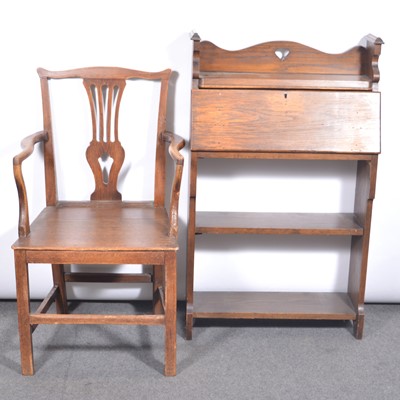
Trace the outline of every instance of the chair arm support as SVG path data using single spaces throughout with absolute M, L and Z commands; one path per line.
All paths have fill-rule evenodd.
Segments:
M 181 137 L 171 132 L 164 132 L 163 136 L 163 140 L 168 143 L 170 143 L 168 150 L 171 157 L 177 164 L 182 164 L 183 166 L 184 161 L 184 157 L 179 152 L 185 145 L 185 140 Z
M 48 133 L 44 131 L 40 131 L 25 138 L 21 143 L 22 151 L 13 158 L 13 166 L 14 176 L 17 188 L 19 200 L 19 216 L 18 231 L 19 237 L 26 237 L 30 232 L 28 201 L 27 192 L 22 171 L 22 162 L 26 159 L 33 153 L 35 144 L 46 141 L 48 138 Z
M 185 140 L 179 136 L 174 134 L 170 132 L 164 132 L 163 138 L 165 142 L 169 143 L 168 151 L 171 157 L 175 163 L 175 169 L 171 192 L 169 218 L 170 216 L 170 230 L 169 235 L 177 238 L 178 232 L 178 212 L 180 192 L 181 183 L 184 163 L 184 158 L 179 151 L 185 146 Z

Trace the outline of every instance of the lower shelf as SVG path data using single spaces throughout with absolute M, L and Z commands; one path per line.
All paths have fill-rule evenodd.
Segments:
M 218 318 L 241 319 L 309 319 L 332 320 L 356 320 L 356 312 L 347 293 L 281 292 L 194 292 L 193 318 Z

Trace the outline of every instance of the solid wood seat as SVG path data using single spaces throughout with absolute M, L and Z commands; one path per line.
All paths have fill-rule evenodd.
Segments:
M 14 245 L 14 249 L 25 250 L 49 250 L 82 251 L 86 250 L 100 251 L 161 250 L 159 251 L 178 250 L 177 238 L 169 235 L 169 218 L 165 208 L 161 207 L 156 208 L 145 204 L 140 206 L 135 203 L 94 201 L 95 204 L 74 202 L 61 202 L 54 206 L 46 207 L 31 225 L 31 231 L 29 236 L 20 238 Z M 95 237 L 92 232 L 96 232 Z
M 23 151 L 14 158 L 14 171 L 19 197 L 19 238 L 13 245 L 15 260 L 19 328 L 22 374 L 30 375 L 34 374 L 32 334 L 39 324 L 100 324 L 163 325 L 165 329 L 165 376 L 176 375 L 176 254 L 178 250 L 178 205 L 184 159 L 178 151 L 184 147 L 184 140 L 166 130 L 168 87 L 171 71 L 147 72 L 118 68 L 94 67 L 66 71 L 54 72 L 38 69 L 42 90 L 44 129 L 24 139 L 22 143 Z M 94 190 L 88 201 L 59 201 L 56 183 L 54 139 L 50 98 L 50 79 L 81 79 L 88 95 L 92 124 L 92 138 L 88 137 L 86 157 L 94 178 Z M 119 114 L 122 95 L 126 89 L 128 81 L 150 81 L 159 82 L 158 114 L 156 128 L 156 149 L 153 199 L 146 201 L 125 201 L 118 189 L 118 177 L 125 159 L 125 150 L 119 140 Z M 148 283 L 152 285 L 153 301 L 153 313 L 129 315 L 101 314 L 69 314 L 66 284 L 75 282 Z M 29 219 L 28 196 L 22 172 L 23 161 L 32 154 L 38 142 L 43 145 L 46 189 L 46 205 L 31 224 Z M 28 266 L 32 263 L 51 264 L 54 284 L 36 312 L 31 313 Z M 114 265 L 129 264 L 140 264 L 150 266 L 150 272 L 136 273 L 103 273 L 96 271 L 96 265 L 102 264 Z M 173 161 L 172 183 L 167 189 L 166 180 L 167 152 Z M 88 272 L 69 272 L 64 267 L 69 264 L 87 265 Z M 55 301 L 57 314 L 47 313 Z M 106 160 L 111 160 L 111 166 L 106 166 Z M 169 193 L 169 205 L 165 200 Z

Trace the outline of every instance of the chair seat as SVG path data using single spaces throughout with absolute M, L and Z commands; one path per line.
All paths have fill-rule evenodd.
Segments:
M 31 225 L 31 231 L 28 236 L 19 238 L 13 245 L 13 249 L 28 250 L 69 251 L 125 251 L 158 250 L 162 251 L 178 249 L 177 239 L 169 235 L 170 222 L 165 207 L 153 207 L 151 202 L 140 203 L 116 201 L 91 201 L 89 202 L 60 202 L 55 206 L 48 206 L 42 211 Z

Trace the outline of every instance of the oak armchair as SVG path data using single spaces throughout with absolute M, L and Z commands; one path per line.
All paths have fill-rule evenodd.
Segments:
M 13 158 L 14 172 L 19 198 L 18 240 L 13 244 L 15 259 L 16 282 L 22 375 L 34 375 L 32 333 L 39 324 L 108 324 L 165 325 L 165 376 L 176 375 L 176 256 L 178 249 L 178 204 L 184 160 L 179 151 L 185 145 L 184 140 L 166 130 L 167 98 L 171 71 L 146 72 L 114 67 L 94 67 L 54 72 L 39 68 L 38 72 L 41 83 L 44 129 L 22 140 L 22 152 Z M 92 135 L 86 151 L 86 158 L 94 177 L 94 190 L 88 201 L 59 201 L 56 181 L 54 139 L 53 135 L 50 88 L 49 81 L 62 79 L 80 79 L 89 98 L 92 127 Z M 119 116 L 122 96 L 130 80 L 159 81 L 159 92 L 154 185 L 154 199 L 141 202 L 123 200 L 118 188 L 118 178 L 126 154 L 119 138 Z M 68 282 L 119 282 L 123 283 L 146 282 L 152 284 L 153 302 L 152 314 L 114 315 L 69 313 L 66 286 Z M 27 192 L 22 171 L 22 162 L 33 153 L 37 143 L 43 145 L 46 199 L 46 205 L 35 220 L 30 224 Z M 35 313 L 31 312 L 28 267 L 30 263 L 51 264 L 54 285 Z M 64 265 L 83 264 L 90 267 L 103 264 L 142 264 L 151 266 L 150 273 L 130 273 L 68 272 Z M 174 162 L 172 186 L 167 193 L 166 180 L 167 152 Z M 109 158 L 113 161 L 106 175 L 100 161 Z M 57 313 L 47 313 L 55 301 Z M 170 193 L 170 201 L 165 202 L 166 194 Z

